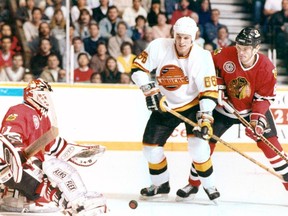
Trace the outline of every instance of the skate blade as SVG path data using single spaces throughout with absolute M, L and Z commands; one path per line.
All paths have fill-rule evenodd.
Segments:
M 143 196 L 143 195 L 139 197 L 139 200 L 148 201 L 163 201 L 168 199 L 168 194 L 157 194 L 153 196 Z
M 178 202 L 188 202 L 194 200 L 194 199 L 196 195 L 195 194 L 191 194 L 191 195 L 185 198 L 178 196 L 176 196 L 175 201 Z

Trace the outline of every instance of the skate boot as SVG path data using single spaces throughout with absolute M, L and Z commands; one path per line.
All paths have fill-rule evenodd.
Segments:
M 177 201 L 190 200 L 194 199 L 195 196 L 199 189 L 198 187 L 190 185 L 189 183 L 188 185 L 187 185 L 183 188 L 178 190 L 176 194 L 177 195 L 176 200 Z
M 163 197 L 161 198 L 167 197 L 167 196 L 170 191 L 170 187 L 169 182 L 167 182 L 160 185 L 161 186 L 151 185 L 150 187 L 141 189 L 140 194 L 143 196 L 140 198 L 144 199 L 148 199 L 159 198 Z
M 213 200 L 221 196 L 220 195 L 220 194 L 216 188 L 217 187 L 211 187 L 207 188 L 204 188 L 204 189 L 210 200 Z

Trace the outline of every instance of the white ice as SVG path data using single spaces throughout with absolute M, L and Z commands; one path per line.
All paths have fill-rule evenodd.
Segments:
M 95 190 L 104 194 L 107 199 L 108 206 L 110 210 L 109 215 L 116 216 L 182 216 L 190 215 L 197 216 L 265 216 L 280 215 L 284 216 L 288 215 L 288 193 L 284 188 L 280 180 L 276 177 L 235 152 L 215 152 L 212 157 L 216 177 L 217 187 L 222 196 L 218 199 L 218 205 L 214 205 L 208 198 L 203 189 L 199 190 L 194 201 L 187 203 L 174 202 L 176 191 L 187 184 L 190 164 L 190 159 L 187 152 L 175 152 L 167 151 L 166 154 L 168 161 L 168 168 L 170 172 L 170 182 L 171 190 L 169 196 L 170 202 L 151 202 L 139 201 L 139 192 L 141 188 L 149 186 L 151 182 L 149 178 L 147 163 L 143 156 L 141 151 L 108 151 L 100 158 L 96 164 L 91 167 L 78 169 L 87 185 L 89 190 Z M 245 153 L 270 168 L 270 166 L 262 153 L 249 153 Z M 134 210 L 129 208 L 128 204 L 131 199 L 138 200 L 138 207 Z

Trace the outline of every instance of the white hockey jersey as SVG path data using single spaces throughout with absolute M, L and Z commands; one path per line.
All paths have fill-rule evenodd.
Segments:
M 133 66 L 140 69 L 132 75 L 133 81 L 139 86 L 149 83 L 149 73 L 154 69 L 156 69 L 156 83 L 157 83 L 161 93 L 166 96 L 166 101 L 171 109 L 175 109 L 183 107 L 189 104 L 193 101 L 194 105 L 199 103 L 199 100 L 206 98 L 216 101 L 218 95 L 217 90 L 218 92 L 215 70 L 211 54 L 196 44 L 192 46 L 191 50 L 187 56 L 183 57 L 178 56 L 176 50 L 174 43 L 174 39 L 161 38 L 153 40 L 146 49 L 139 55 L 135 58 Z

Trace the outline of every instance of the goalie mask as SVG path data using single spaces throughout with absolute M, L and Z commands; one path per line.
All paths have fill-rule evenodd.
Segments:
M 48 114 L 49 106 L 51 104 L 51 100 L 50 93 L 52 90 L 51 86 L 45 81 L 39 78 L 38 79 L 30 81 L 27 86 L 24 90 L 24 102 L 30 105 L 40 112 L 43 116 Z
M 182 17 L 177 20 L 173 27 L 174 34 L 174 38 L 177 33 L 180 34 L 186 34 L 191 36 L 192 38 L 192 42 L 194 41 L 196 37 L 196 33 L 198 30 L 198 28 L 195 21 L 192 18 L 188 17 Z

